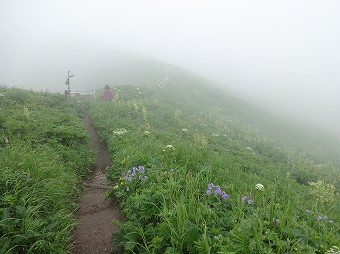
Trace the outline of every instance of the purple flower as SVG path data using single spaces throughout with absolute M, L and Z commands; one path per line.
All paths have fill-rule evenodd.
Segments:
M 218 186 L 217 185 L 215 192 L 215 194 L 221 195 L 221 191 L 222 192 L 220 187 Z
M 126 187 L 126 191 L 128 192 L 129 191 L 129 187 Z
M 208 186 L 208 190 L 206 192 L 207 195 L 211 195 L 209 194 L 214 193 L 217 195 L 219 195 L 224 199 L 225 199 L 229 197 L 229 194 L 228 194 L 221 189 L 220 186 L 216 185 L 212 184 L 214 183 L 209 183 Z
M 137 167 L 133 167 L 132 170 L 128 170 L 126 174 L 123 174 L 123 178 L 127 181 L 131 181 L 130 182 L 138 175 L 138 179 L 141 179 L 141 177 L 138 172 L 144 173 L 144 168 L 143 166 L 139 166 L 137 169 Z
M 313 211 L 306 209 L 308 210 L 305 210 L 306 213 L 311 213 Z
M 144 173 L 144 167 L 143 166 L 139 166 L 138 169 L 140 171 L 143 173 Z
M 129 181 L 131 182 L 132 180 L 132 178 L 127 176 L 124 176 L 124 180 Z
M 242 196 L 241 199 L 242 202 L 244 202 L 250 197 L 246 196 Z
M 224 199 L 229 197 L 229 194 L 228 194 L 224 192 L 223 192 L 221 196 L 222 196 L 223 200 Z
M 254 204 L 254 200 L 250 199 L 250 197 L 248 196 L 242 196 L 241 199 L 242 202 L 244 203 L 246 200 L 249 205 Z

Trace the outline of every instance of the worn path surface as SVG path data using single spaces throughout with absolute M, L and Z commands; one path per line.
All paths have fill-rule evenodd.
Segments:
M 84 121 L 87 129 L 90 135 L 90 142 L 96 152 L 96 161 L 93 170 L 93 174 L 91 179 L 84 183 L 84 191 L 79 197 L 79 207 L 76 213 L 77 224 L 73 234 L 73 254 L 89 254 L 96 253 L 107 254 L 117 250 L 112 244 L 111 238 L 112 232 L 116 231 L 117 227 L 112 224 L 112 219 L 121 220 L 119 205 L 109 200 L 104 199 L 104 193 L 108 184 L 105 172 L 107 166 L 110 166 L 110 156 L 105 145 L 101 143 L 98 136 L 89 119 L 87 117 Z

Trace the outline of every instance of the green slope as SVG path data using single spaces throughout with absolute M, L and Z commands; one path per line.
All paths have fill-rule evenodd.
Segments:
M 182 109 L 192 114 L 206 114 L 210 122 L 222 117 L 223 121 L 235 123 L 228 123 L 240 131 L 251 130 L 270 142 L 272 146 L 281 149 L 290 150 L 290 153 L 311 159 L 318 163 L 333 163 L 340 167 L 340 159 L 338 155 L 340 152 L 339 139 L 326 131 L 310 125 L 282 116 L 274 114 L 256 104 L 235 96 L 228 89 L 219 87 L 210 81 L 178 68 L 174 66 L 147 62 L 143 62 L 139 60 L 123 66 L 121 71 L 115 71 L 121 73 L 112 78 L 113 84 L 118 90 L 121 85 L 130 84 L 132 92 L 123 94 L 125 99 L 149 98 L 153 99 L 152 94 L 156 98 L 165 98 L 169 104 Z M 157 86 L 163 79 L 166 75 L 167 69 L 169 70 L 169 78 L 167 86 L 163 89 L 158 89 Z M 134 88 L 140 86 L 146 88 L 143 95 L 136 95 Z
M 76 208 L 76 195 L 79 191 L 79 185 L 82 176 L 87 174 L 93 160 L 93 153 L 90 148 L 88 135 L 82 123 L 79 113 L 76 109 L 76 105 L 71 102 L 65 102 L 63 95 L 57 94 L 41 93 L 14 88 L 0 87 L 0 253 L 12 254 L 41 253 L 69 253 L 70 233 L 74 224 L 73 213 Z
M 121 233 L 115 236 L 116 241 L 124 246 L 126 253 L 323 253 L 333 245 L 339 245 L 339 196 L 334 193 L 339 190 L 339 173 L 336 153 L 337 143 L 319 130 L 305 127 L 297 123 L 286 122 L 264 112 L 259 108 L 235 97 L 210 82 L 170 65 L 167 85 L 159 89 L 158 84 L 165 77 L 160 78 L 159 70 L 153 69 L 144 64 L 140 80 L 146 77 L 147 82 L 139 81 L 139 86 L 114 84 L 118 97 L 113 102 L 93 101 L 90 105 L 91 116 L 103 140 L 107 142 L 115 164 L 109 171 L 114 187 L 106 194 L 119 197 L 127 221 L 121 225 Z M 264 184 L 264 191 L 254 188 L 257 183 Z
M 336 138 L 316 128 L 271 114 L 254 104 L 233 96 L 231 92 L 217 86 L 209 81 L 173 66 L 138 59 L 134 61 L 128 61 L 114 72 L 107 72 L 105 77 L 110 79 L 118 97 L 112 102 L 104 102 L 99 99 L 90 101 L 73 98 L 65 102 L 62 95 L 32 92 L 20 89 L 0 87 L 0 225 L 0 253 L 66 253 L 68 249 L 69 233 L 72 227 L 71 213 L 75 207 L 74 200 L 80 177 L 86 173 L 91 162 L 92 155 L 88 145 L 88 139 L 80 120 L 81 114 L 88 113 L 111 151 L 114 165 L 107 171 L 113 186 L 105 195 L 119 198 L 126 221 L 119 225 L 122 231 L 114 236 L 115 244 L 123 245 L 126 253 L 324 253 L 332 247 L 340 245 L 339 222 L 340 218 L 339 181 L 339 144 Z M 160 88 L 159 84 L 167 75 L 168 70 L 169 76 L 166 85 Z

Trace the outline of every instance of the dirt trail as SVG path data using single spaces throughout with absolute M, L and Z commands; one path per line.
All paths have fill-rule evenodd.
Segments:
M 90 135 L 90 142 L 96 152 L 96 161 L 93 170 L 93 174 L 91 179 L 84 183 L 84 190 L 79 199 L 79 207 L 76 213 L 77 224 L 73 234 L 73 254 L 85 254 L 100 253 L 102 254 L 111 253 L 118 250 L 113 247 L 111 239 L 112 232 L 116 231 L 117 227 L 111 224 L 113 219 L 120 220 L 122 219 L 120 212 L 119 205 L 109 200 L 104 199 L 104 193 L 108 183 L 106 178 L 105 171 L 108 165 L 110 167 L 110 156 L 106 147 L 103 143 L 101 143 L 97 134 L 89 119 L 87 117 L 84 121 L 86 128 Z

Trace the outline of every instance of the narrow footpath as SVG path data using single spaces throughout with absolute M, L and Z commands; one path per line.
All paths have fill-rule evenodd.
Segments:
M 79 207 L 76 213 L 77 224 L 73 233 L 73 254 L 92 254 L 96 253 L 107 254 L 119 251 L 112 246 L 111 234 L 119 229 L 111 223 L 113 219 L 118 220 L 122 220 L 119 205 L 111 201 L 104 198 L 104 192 L 108 187 L 108 183 L 106 177 L 106 168 L 111 165 L 109 152 L 104 144 L 100 142 L 99 138 L 90 120 L 87 117 L 84 121 L 86 128 L 90 135 L 90 142 L 96 153 L 96 161 L 93 168 L 92 177 L 90 180 L 84 183 L 84 189 L 82 193 L 79 197 Z

